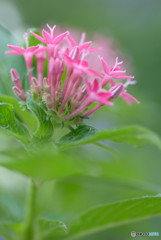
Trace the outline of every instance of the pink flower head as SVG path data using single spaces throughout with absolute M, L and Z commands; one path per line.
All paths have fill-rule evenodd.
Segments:
M 25 59 L 27 70 L 32 70 L 32 61 L 34 54 L 36 58 L 36 76 L 33 76 L 33 72 L 29 72 L 30 88 L 27 93 L 32 97 L 36 98 L 37 103 L 40 104 L 44 103 L 47 109 L 54 114 L 57 114 L 62 121 L 72 121 L 76 122 L 84 117 L 88 117 L 101 108 L 106 105 L 109 107 L 113 105 L 116 98 L 121 97 L 130 105 L 132 102 L 139 103 L 137 99 L 128 93 L 126 88 L 130 85 L 135 84 L 134 77 L 126 75 L 126 71 L 121 69 L 120 65 L 122 64 L 117 57 L 113 67 L 111 69 L 103 57 L 99 57 L 100 61 L 102 64 L 102 71 L 97 71 L 97 63 L 93 66 L 93 70 L 89 68 L 90 60 L 89 55 L 100 48 L 91 48 L 92 41 L 85 42 L 85 36 L 84 32 L 79 43 L 69 34 L 69 31 L 63 32 L 56 36 L 54 30 L 56 26 L 52 28 L 48 25 L 49 31 L 42 29 L 42 36 L 37 35 L 36 33 L 30 32 L 34 36 L 48 46 L 40 45 L 29 47 L 28 44 L 28 34 L 25 35 L 26 48 L 9 45 L 7 46 L 12 50 L 5 53 L 9 54 L 18 55 L 23 55 Z M 15 86 L 13 88 L 15 95 L 23 101 L 26 101 L 26 95 L 21 84 L 19 76 L 15 69 L 11 69 L 11 78 Z M 69 42 L 69 43 L 65 41 L 61 42 L 66 36 Z M 127 79 L 127 80 L 123 85 L 122 80 Z M 44 64 L 48 64 L 46 70 Z M 94 102 L 96 103 L 95 107 L 92 107 Z M 115 82 L 116 79 L 121 82 Z M 95 60 L 99 60 L 97 56 Z

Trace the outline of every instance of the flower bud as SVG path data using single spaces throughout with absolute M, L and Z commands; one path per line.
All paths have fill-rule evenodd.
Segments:
M 16 96 L 22 100 L 22 101 L 26 101 L 26 96 L 23 91 L 24 90 L 19 89 L 18 87 L 14 86 L 12 89 Z
M 11 69 L 10 74 L 11 72 L 11 78 L 14 83 L 16 87 L 22 90 L 22 86 L 20 82 L 20 78 L 18 74 L 15 69 Z
M 112 100 L 118 97 L 122 92 L 124 88 L 124 85 L 121 83 L 119 83 L 115 85 L 109 89 L 109 93 L 110 91 L 112 93 L 112 97 L 111 95 L 110 100 Z
M 46 91 L 50 91 L 50 87 L 48 78 L 44 78 L 43 81 L 43 85 Z
M 32 91 L 38 94 L 40 94 L 41 90 L 41 86 L 39 84 L 38 80 L 34 77 L 33 76 L 31 80 L 32 84 Z

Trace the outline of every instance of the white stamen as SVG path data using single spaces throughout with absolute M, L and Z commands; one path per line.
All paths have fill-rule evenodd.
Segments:
M 28 33 L 26 31 L 23 36 L 26 44 L 26 48 L 30 47 L 29 46 L 28 37 Z
M 54 34 L 54 31 L 56 27 L 56 25 L 54 25 L 52 29 L 49 25 L 48 23 L 47 26 L 49 29 L 51 34 L 51 38 L 53 38 Z
M 80 42 L 79 45 L 83 44 L 85 40 L 86 34 L 84 31 L 81 36 Z
M 130 85 L 132 85 L 136 84 L 136 81 L 134 79 L 133 81 L 130 79 L 128 79 L 124 85 L 125 88 Z
M 83 49 L 83 51 L 80 61 L 81 59 L 80 64 L 81 64 L 86 56 L 87 55 L 88 55 Z
M 116 57 L 116 59 L 114 67 L 112 69 L 112 73 L 114 71 L 117 66 L 122 64 L 124 62 L 122 61 L 118 62 L 118 57 Z

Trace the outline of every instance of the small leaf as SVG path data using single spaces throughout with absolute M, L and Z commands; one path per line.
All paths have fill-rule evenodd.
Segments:
M 78 141 L 80 140 L 81 141 L 85 138 L 91 137 L 90 136 L 95 134 L 96 132 L 95 128 L 92 127 L 87 125 L 80 125 L 80 126 L 75 129 L 74 129 L 69 133 L 61 138 L 59 142 L 59 144 L 66 144 Z
M 62 222 L 54 220 L 52 220 L 42 219 L 38 221 L 37 226 L 37 235 L 36 233 L 37 238 L 36 238 L 37 240 L 41 239 L 46 240 L 50 240 L 54 238 L 54 237 L 63 236 L 67 235 L 68 231 L 68 230 L 65 224 Z
M 26 106 L 21 106 L 19 102 L 14 98 L 9 96 L 0 96 L 0 103 L 6 103 L 10 104 L 14 107 L 14 111 L 19 120 L 24 123 L 33 131 L 34 127 L 35 129 L 36 124 L 36 120 L 27 108 L 24 107 Z
M 83 236 L 95 233 L 105 229 L 114 228 L 118 226 L 148 218 L 161 215 L 161 196 L 152 196 L 150 197 L 143 197 L 129 200 L 121 201 L 101 206 L 96 207 L 89 211 L 88 211 L 73 221 L 70 226 L 68 240 L 73 239 L 73 240 L 78 239 Z
M 37 119 L 38 123 L 38 126 L 35 132 L 35 138 L 44 139 L 46 139 L 52 136 L 53 132 L 53 126 L 51 122 L 50 118 L 41 107 L 41 106 L 36 103 L 30 96 L 27 96 L 27 104 L 28 108 L 33 114 Z
M 69 141 L 65 141 L 65 136 L 64 141 L 60 140 L 60 143 L 64 144 L 64 148 L 69 147 L 77 146 L 90 143 L 94 143 L 98 141 L 104 140 L 108 140 L 119 143 L 129 143 L 135 146 L 141 146 L 145 145 L 150 144 L 156 145 L 160 150 L 161 148 L 161 140 L 159 136 L 157 134 L 150 130 L 146 128 L 139 126 L 129 126 L 124 128 L 109 130 L 103 130 L 92 135 L 93 136 L 88 136 L 88 135 L 81 139 L 73 138 L 70 139 L 68 136 Z
M 0 103 L 0 128 L 10 134 L 14 136 L 18 139 L 24 142 L 28 141 L 30 138 L 29 132 L 26 126 L 17 119 L 14 112 L 12 105 L 4 103 Z

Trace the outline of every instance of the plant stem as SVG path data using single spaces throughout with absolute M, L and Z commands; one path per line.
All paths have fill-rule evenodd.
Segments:
M 32 240 L 34 239 L 33 237 L 34 233 L 34 229 L 33 225 L 34 227 L 35 214 L 36 198 L 36 185 L 32 179 L 30 179 L 30 184 L 29 195 L 28 204 L 26 220 L 26 227 L 24 233 L 25 233 L 24 236 L 23 240 Z

